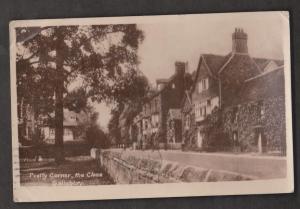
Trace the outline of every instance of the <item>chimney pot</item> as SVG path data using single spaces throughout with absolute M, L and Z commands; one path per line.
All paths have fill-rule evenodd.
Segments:
M 247 35 L 242 28 L 235 28 L 235 30 L 233 34 L 232 35 L 232 52 L 235 53 L 248 53 L 247 40 Z

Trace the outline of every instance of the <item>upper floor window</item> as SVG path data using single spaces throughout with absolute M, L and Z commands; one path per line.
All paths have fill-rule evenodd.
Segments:
M 203 91 L 208 89 L 208 78 L 207 78 L 200 80 L 198 84 L 198 92 L 201 93 Z
M 172 85 L 172 89 L 176 89 L 174 88 L 176 87 L 174 83 Z
M 185 128 L 188 129 L 190 128 L 190 123 L 191 123 L 190 119 L 190 115 L 187 115 L 186 117 L 185 124 Z
M 53 135 L 55 134 L 55 129 L 54 128 L 50 128 L 50 134 Z

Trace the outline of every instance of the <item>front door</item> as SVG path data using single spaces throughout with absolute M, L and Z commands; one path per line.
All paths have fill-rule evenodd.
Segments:
M 258 131 L 257 142 L 258 152 L 261 153 L 267 152 L 266 151 L 266 141 L 263 135 L 262 131 Z
M 202 148 L 203 140 L 202 134 L 201 134 L 200 130 L 198 130 L 197 135 L 197 146 L 200 148 Z

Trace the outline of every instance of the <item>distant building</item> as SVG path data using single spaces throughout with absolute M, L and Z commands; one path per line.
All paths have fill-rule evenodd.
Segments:
M 64 133 L 63 138 L 65 142 L 67 141 L 82 140 L 81 135 L 82 137 L 82 133 L 80 131 L 80 126 L 85 122 L 87 122 L 88 118 L 88 117 L 84 112 L 76 113 L 75 112 L 64 109 L 64 119 L 63 123 L 64 129 Z M 41 127 L 41 132 L 45 142 L 50 144 L 54 144 L 55 140 L 55 129 L 54 124 L 50 122 L 51 123 L 44 123 Z
M 137 142 L 145 148 L 146 147 L 160 146 L 162 148 L 167 146 L 167 127 L 168 129 L 167 119 L 170 109 L 181 109 L 181 102 L 187 85 L 186 80 L 186 71 L 187 63 L 181 62 L 176 62 L 175 65 L 175 74 L 168 79 L 157 79 L 156 83 L 157 85 L 157 89 L 148 99 L 143 105 L 142 111 L 135 117 L 134 122 L 134 129 L 136 130 Z

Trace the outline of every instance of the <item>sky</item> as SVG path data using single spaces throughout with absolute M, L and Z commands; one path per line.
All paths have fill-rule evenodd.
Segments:
M 139 47 L 138 53 L 140 61 L 139 69 L 143 72 L 152 84 L 155 84 L 155 80 L 159 78 L 169 78 L 174 72 L 174 65 L 175 61 L 181 61 L 188 62 L 188 66 L 189 72 L 195 71 L 198 63 L 201 53 L 208 53 L 224 55 L 228 54 L 232 48 L 232 34 L 235 28 L 242 28 L 248 35 L 248 49 L 250 56 L 257 57 L 279 59 L 283 59 L 283 21 L 287 21 L 287 17 L 279 13 L 238 13 L 232 14 L 229 13 L 225 14 L 219 14 L 199 15 L 186 18 L 183 16 L 175 16 L 176 21 L 170 21 L 170 18 L 161 17 L 161 21 L 149 22 L 137 25 L 144 32 L 145 38 Z M 99 114 L 99 124 L 105 129 L 110 118 L 110 108 L 104 104 L 96 104 L 94 105 Z

